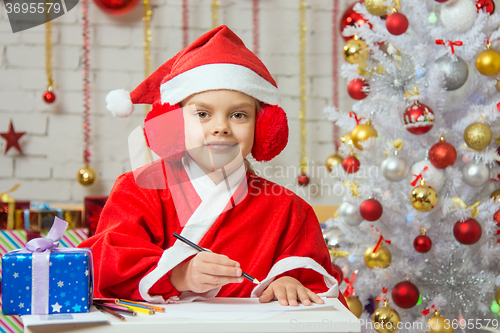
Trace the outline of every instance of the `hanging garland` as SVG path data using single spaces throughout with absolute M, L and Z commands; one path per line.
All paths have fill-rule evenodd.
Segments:
M 152 14 L 152 10 L 151 5 L 149 0 L 143 0 L 143 5 L 144 15 L 143 19 L 144 23 L 144 57 L 145 73 L 145 77 L 148 77 L 150 75 L 152 66 L 151 62 L 151 51 L 150 44 L 152 40 L 151 20 Z M 144 110 L 145 119 L 150 109 L 146 106 Z
M 84 108 L 84 123 L 83 127 L 84 133 L 84 152 L 83 157 L 85 166 L 78 171 L 77 178 L 78 181 L 81 185 L 86 187 L 94 185 L 97 180 L 97 175 L 94 169 L 89 166 L 91 154 L 90 139 L 91 135 L 90 126 L 91 97 L 90 78 L 90 43 L 89 20 L 88 13 L 89 15 L 89 0 L 82 0 L 82 14 L 83 40 L 82 38 L 83 46 L 83 74 Z
M 189 24 L 188 17 L 188 0 L 183 0 L 182 7 L 183 13 L 182 17 L 183 17 L 182 23 L 183 37 L 183 48 L 186 48 L 188 45 L 188 22 Z
M 307 166 L 306 141 L 307 137 L 306 126 L 306 108 L 307 104 L 306 87 L 306 61 L 305 57 L 306 35 L 306 12 L 307 0 L 299 0 L 299 60 L 300 72 L 299 76 L 300 96 L 300 108 L 299 112 L 300 132 L 300 173 L 298 177 L 298 184 L 304 186 L 309 183 L 309 178 L 307 175 Z
M 215 28 L 219 26 L 219 7 L 220 1 L 216 0 L 212 0 L 212 28 Z
M 54 85 L 52 69 L 53 59 L 53 54 L 52 31 L 52 23 L 49 17 L 45 25 L 46 30 L 45 41 L 45 57 L 46 61 L 45 68 L 46 66 L 47 86 L 47 90 L 43 93 L 43 98 L 45 102 L 50 104 L 55 102 L 56 97 L 53 91 Z
M 260 43 L 259 38 L 260 40 L 259 33 L 259 28 L 260 30 L 259 23 L 259 0 L 253 0 L 253 48 L 255 55 L 259 56 Z
M 337 28 L 339 24 L 338 20 L 339 6 L 339 0 L 333 0 L 332 21 L 332 104 L 335 110 L 339 110 L 339 98 L 338 75 L 338 60 L 339 62 L 338 45 L 339 35 L 337 31 Z M 340 145 L 339 133 L 339 129 L 335 122 L 333 122 L 332 135 L 335 150 L 334 154 L 330 155 L 327 159 L 325 163 L 328 172 L 332 172 L 333 169 L 343 163 L 344 158 L 337 153 Z
M 339 100 L 338 77 L 338 66 L 339 58 L 338 47 L 339 35 L 337 32 L 337 28 L 339 24 L 338 20 L 339 6 L 339 0 L 333 0 L 332 27 L 332 104 L 338 111 L 339 107 Z M 335 151 L 337 151 L 339 147 L 338 127 L 334 121 L 333 126 L 333 139 L 335 147 Z

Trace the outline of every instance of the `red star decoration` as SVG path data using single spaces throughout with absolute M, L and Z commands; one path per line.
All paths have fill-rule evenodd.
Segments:
M 6 150 L 5 148 L 4 154 L 6 154 L 9 149 L 13 147 L 15 147 L 22 155 L 22 151 L 18 141 L 26 132 L 20 132 L 16 133 L 14 129 L 12 121 L 10 121 L 10 127 L 9 132 L 5 133 L 0 133 L 1 136 L 7 140 Z

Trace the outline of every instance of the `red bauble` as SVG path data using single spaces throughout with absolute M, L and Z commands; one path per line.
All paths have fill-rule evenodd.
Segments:
M 374 199 L 366 199 L 360 206 L 360 214 L 365 220 L 370 221 L 372 222 L 377 220 L 381 217 L 383 212 L 383 208 L 379 201 L 378 201 Z
M 302 186 L 304 186 L 308 185 L 310 179 L 309 178 L 305 173 L 301 173 L 298 177 L 298 184 Z
M 339 284 L 341 284 L 343 280 L 343 273 L 342 268 L 335 264 L 333 264 L 333 270 L 337 272 L 338 273 L 340 277 Z
M 441 3 L 447 2 L 449 0 L 435 0 L 436 2 Z
M 434 113 L 427 105 L 419 103 L 415 103 L 407 108 L 404 114 L 404 120 L 405 128 L 411 133 L 417 135 L 425 134 L 432 129 L 434 122 Z
M 347 173 L 354 173 L 358 171 L 360 167 L 360 163 L 356 156 L 350 156 L 348 157 L 347 157 L 343 160 L 342 165 L 344 169 Z
M 480 239 L 482 234 L 482 230 L 480 224 L 474 219 L 471 218 L 463 222 L 457 221 L 453 229 L 453 233 L 455 237 L 460 243 L 468 245 L 476 243 Z
M 56 97 L 54 93 L 51 91 L 47 91 L 43 93 L 43 98 L 45 102 L 50 104 L 54 102 L 55 102 Z
M 476 0 L 476 3 L 477 11 L 484 10 L 488 13 L 492 15 L 495 9 L 495 4 L 493 0 Z
M 433 166 L 439 169 L 443 169 L 453 165 L 456 161 L 457 157 L 457 153 L 454 147 L 450 144 L 444 141 L 442 141 L 433 145 L 429 151 L 429 159 Z
M 430 238 L 428 236 L 424 235 L 420 235 L 415 238 L 415 239 L 413 244 L 416 251 L 421 253 L 425 253 L 429 251 L 430 250 L 432 246 L 432 242 Z
M 360 26 L 364 24 L 368 21 L 360 14 L 354 11 L 353 8 L 354 7 L 356 3 L 362 3 L 365 1 L 358 1 L 348 7 L 344 13 L 340 22 L 340 32 L 342 33 L 346 26 L 354 26 L 356 23 L 359 27 Z M 354 37 L 352 36 L 347 37 L 343 36 L 344 40 L 347 41 L 352 38 Z
M 407 17 L 403 14 L 398 12 L 394 12 L 396 13 L 390 14 L 386 20 L 386 27 L 389 33 L 393 35 L 400 35 L 406 32 L 409 26 L 409 23 Z
M 367 93 L 363 90 L 366 90 L 365 87 L 369 89 L 369 84 L 364 81 L 361 79 L 354 79 L 349 83 L 347 88 L 349 96 L 354 99 L 357 100 L 361 100 L 367 97 Z
M 398 306 L 402 308 L 407 309 L 411 308 L 416 305 L 419 299 L 420 295 L 418 288 L 412 283 L 408 281 L 402 281 L 395 285 L 392 291 L 392 296 L 394 303 Z
M 133 10 L 139 2 L 139 0 L 93 0 L 99 8 L 105 12 L 112 15 L 122 15 L 127 13 Z
M 494 214 L 493 218 L 499 228 L 500 228 L 500 210 L 498 211 Z

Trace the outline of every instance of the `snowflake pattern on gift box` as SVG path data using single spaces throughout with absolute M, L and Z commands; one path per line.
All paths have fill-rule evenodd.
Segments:
M 92 288 L 91 269 L 89 266 L 89 254 L 86 252 L 79 252 L 75 252 L 51 253 L 49 261 L 49 313 L 66 313 L 87 312 L 89 308 L 92 296 Z M 31 313 L 32 274 L 31 259 L 31 254 L 14 254 L 5 254 L 2 259 L 3 273 L 2 289 L 3 293 L 3 307 L 2 309 L 4 314 L 17 314 L 22 315 Z

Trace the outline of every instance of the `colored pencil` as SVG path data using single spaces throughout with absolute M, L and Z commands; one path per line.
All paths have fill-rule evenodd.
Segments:
M 97 309 L 103 312 L 104 312 L 108 313 L 117 318 L 121 320 L 122 321 L 126 321 L 126 318 L 123 316 L 114 311 L 115 310 L 109 309 L 109 308 L 94 304 Z
M 114 303 L 113 304 L 109 304 L 93 303 L 93 304 L 101 307 L 105 307 L 110 309 L 116 311 L 127 313 L 133 315 L 131 316 L 136 316 L 137 314 L 137 313 L 124 306 L 121 306 Z
M 165 309 L 162 307 L 155 306 L 150 304 L 147 304 L 130 300 L 120 299 L 119 302 L 127 304 L 130 303 L 130 305 L 139 305 L 146 306 L 150 308 L 151 308 L 157 312 L 165 312 Z
M 205 249 L 194 243 L 182 236 L 176 233 L 173 233 L 174 238 L 175 237 L 186 244 L 201 252 L 204 251 L 209 251 Z M 259 280 L 244 272 L 242 272 L 242 276 L 248 280 L 256 284 L 260 284 Z
M 120 303 L 122 302 L 117 302 L 116 304 L 124 306 L 136 312 L 139 312 L 151 315 L 156 313 L 155 312 L 153 309 L 149 308 L 149 309 L 144 307 L 138 306 L 133 306 L 128 304 Z

